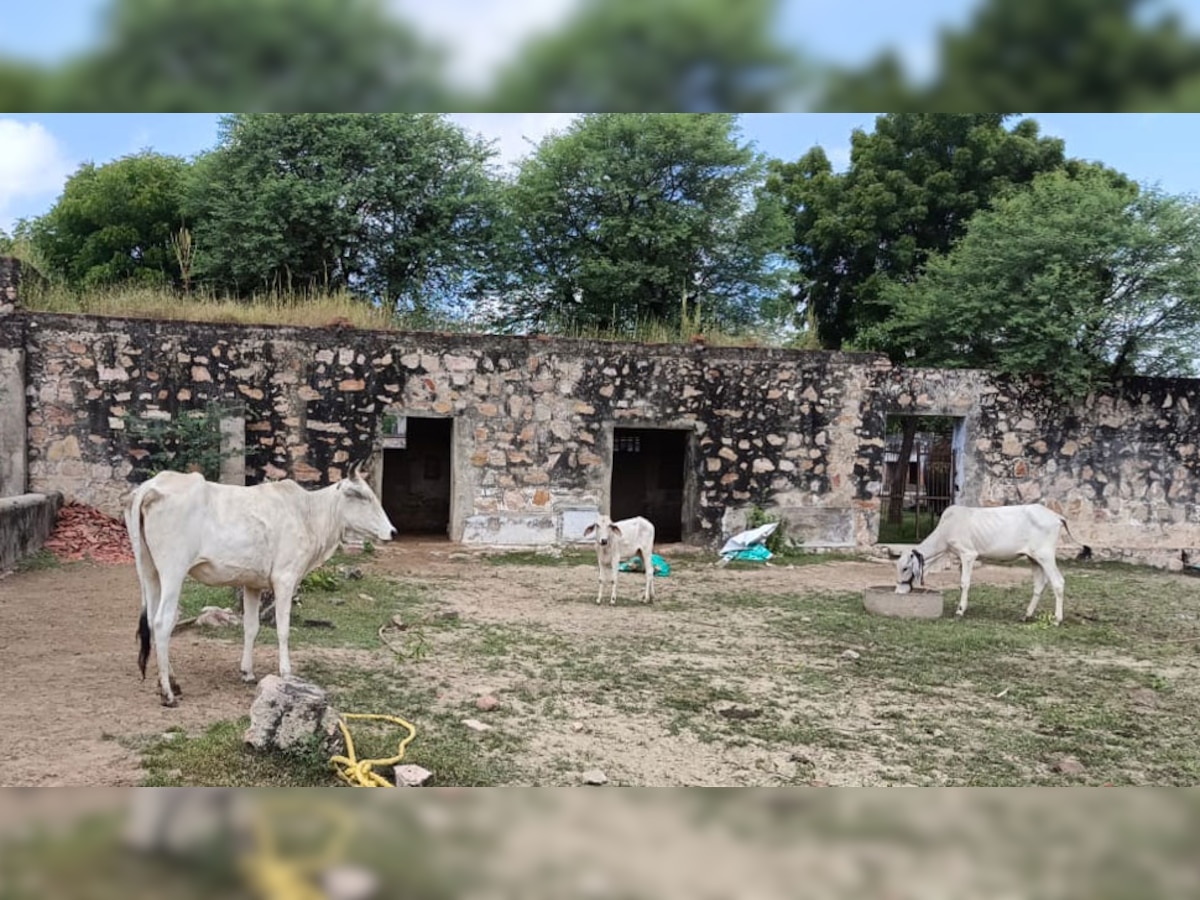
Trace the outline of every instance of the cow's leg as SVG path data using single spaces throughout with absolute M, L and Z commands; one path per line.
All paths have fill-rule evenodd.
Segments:
M 182 692 L 180 685 L 173 670 L 173 665 L 168 665 L 168 681 L 174 693 L 181 696 Z M 173 634 L 181 615 L 181 610 L 177 603 L 172 623 L 171 632 Z
M 292 674 L 289 652 L 288 642 L 290 631 L 290 620 L 292 608 L 294 584 L 290 582 L 273 582 L 272 586 L 275 596 L 275 616 L 279 650 L 279 672 L 281 677 L 288 677 Z
M 968 602 L 968 596 L 973 565 L 976 558 L 976 554 L 966 553 L 959 554 L 961 571 L 961 589 L 960 600 L 956 612 L 956 617 L 961 617 L 966 613 Z
M 1032 598 L 1023 617 L 1023 621 L 1029 621 L 1033 619 L 1036 613 L 1040 599 L 1047 582 L 1047 576 L 1045 571 L 1041 562 L 1035 559 L 1033 565 L 1034 588 Z
M 619 570 L 620 555 L 614 551 L 611 567 L 610 576 L 611 580 L 610 605 L 616 605 Z
M 653 578 L 654 576 L 651 555 L 643 549 L 640 553 L 645 571 L 644 602 L 648 603 L 652 602 L 653 594 Z
M 1055 625 L 1061 625 L 1064 613 L 1064 592 L 1065 580 L 1057 566 L 1053 554 L 1048 554 L 1041 562 L 1052 590 L 1055 596 Z
M 169 642 L 178 617 L 179 598 L 183 577 L 160 571 L 161 594 L 153 625 L 156 656 L 159 671 L 161 700 L 164 706 L 173 707 L 177 705 L 175 693 L 178 685 L 172 674 L 169 656 Z
M 244 644 L 240 670 L 242 680 L 246 683 L 251 684 L 255 683 L 257 679 L 253 672 L 253 647 L 260 628 L 260 616 L 261 590 L 243 587 L 243 616 Z
M 604 579 L 605 569 L 602 562 L 598 564 L 598 590 L 596 600 L 597 605 L 601 605 L 605 582 L 605 577 Z

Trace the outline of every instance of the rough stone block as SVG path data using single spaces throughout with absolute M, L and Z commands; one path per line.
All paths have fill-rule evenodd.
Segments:
M 325 690 L 317 685 L 292 677 L 285 678 L 272 674 L 264 677 L 260 682 L 250 711 L 251 723 L 244 735 L 244 742 L 260 750 L 285 752 L 306 747 L 315 738 L 323 751 L 332 754 L 341 752 L 344 744 L 337 722 L 340 715 L 329 703 Z

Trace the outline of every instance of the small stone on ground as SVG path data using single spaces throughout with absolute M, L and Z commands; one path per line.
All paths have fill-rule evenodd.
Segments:
M 1054 771 L 1069 776 L 1074 776 L 1082 774 L 1085 770 L 1081 762 L 1074 756 L 1065 756 L 1056 762 L 1053 767 Z
M 598 769 L 594 769 L 583 773 L 582 778 L 584 785 L 598 786 L 606 784 L 608 781 L 606 774 L 602 771 Z
M 423 786 L 433 776 L 432 772 L 420 766 L 413 764 L 396 765 L 394 769 L 395 779 L 397 787 L 416 787 Z

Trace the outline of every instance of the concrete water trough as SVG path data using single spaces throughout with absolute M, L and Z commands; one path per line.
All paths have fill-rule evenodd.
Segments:
M 943 599 L 940 591 L 928 588 L 914 587 L 908 594 L 898 594 L 895 590 L 895 584 L 869 587 L 864 590 L 864 605 L 868 612 L 879 615 L 902 618 L 936 619 L 941 617 L 943 612 Z

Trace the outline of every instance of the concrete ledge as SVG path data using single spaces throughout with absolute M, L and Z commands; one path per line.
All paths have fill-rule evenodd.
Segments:
M 6 570 L 22 558 L 35 552 L 40 548 L 53 530 L 59 509 L 63 506 L 64 497 L 61 493 L 55 492 L 48 495 L 31 493 L 9 498 L 0 499 L 0 570 Z
M 508 546 L 523 546 L 554 545 L 558 538 L 558 526 L 555 516 L 551 514 L 497 513 L 496 514 L 472 515 L 466 518 L 461 542 L 465 545 Z

